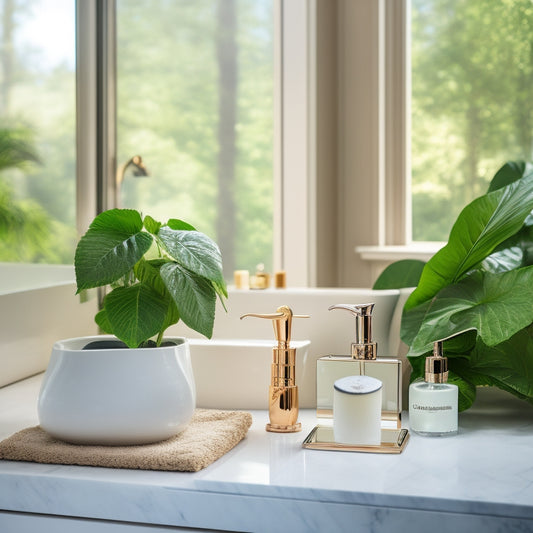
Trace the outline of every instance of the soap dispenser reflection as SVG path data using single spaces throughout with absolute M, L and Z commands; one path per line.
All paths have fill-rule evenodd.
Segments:
M 317 417 L 332 417 L 334 386 L 335 381 L 346 376 L 365 375 L 378 379 L 383 382 L 382 401 L 382 425 L 401 429 L 401 418 L 402 402 L 401 397 L 402 383 L 401 360 L 397 358 L 377 356 L 377 345 L 372 338 L 372 315 L 374 308 L 374 303 L 349 305 L 345 304 L 332 305 L 329 310 L 341 309 L 350 312 L 355 319 L 355 340 L 351 343 L 351 355 L 328 355 L 321 357 L 317 360 Z
M 270 422 L 266 427 L 266 431 L 286 433 L 301 431 L 301 424 L 297 421 L 299 409 L 298 402 L 298 388 L 295 383 L 295 371 L 296 349 L 290 347 L 292 318 L 309 318 L 309 315 L 294 315 L 291 309 L 287 306 L 280 306 L 274 314 L 257 314 L 251 313 L 245 314 L 240 318 L 251 317 L 263 318 L 272 320 L 276 339 L 278 343 L 277 347 L 273 348 L 273 362 L 271 368 L 271 383 L 269 389 L 269 414 Z

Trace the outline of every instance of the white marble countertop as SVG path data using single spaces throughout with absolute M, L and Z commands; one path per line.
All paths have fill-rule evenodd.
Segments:
M 198 473 L 179 473 L 110 469 L 0 461 L 0 510 L 176 526 L 239 531 L 417 531 L 533 531 L 533 407 L 497 390 L 480 390 L 474 408 L 460 415 L 458 436 L 445 438 L 425 438 L 413 435 L 402 454 L 392 455 L 323 451 L 302 449 L 302 441 L 317 423 L 313 410 L 300 411 L 303 432 L 291 434 L 266 433 L 267 412 L 252 411 L 254 422 L 245 440 L 221 459 Z M 0 390 L 0 438 L 4 438 L 21 429 L 37 424 L 36 401 L 41 377 L 37 376 Z

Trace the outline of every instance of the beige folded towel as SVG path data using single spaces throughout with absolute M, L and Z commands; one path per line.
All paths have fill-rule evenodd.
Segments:
M 251 414 L 246 412 L 203 409 L 196 409 L 192 418 L 186 429 L 178 435 L 162 442 L 148 445 L 120 446 L 73 445 L 53 438 L 38 426 L 23 430 L 0 442 L 0 459 L 46 463 L 152 470 L 181 471 L 195 472 L 204 468 L 221 457 L 239 443 L 245 436 L 252 422 Z

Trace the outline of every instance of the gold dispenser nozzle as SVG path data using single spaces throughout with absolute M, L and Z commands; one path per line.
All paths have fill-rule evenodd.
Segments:
M 273 349 L 273 361 L 271 369 L 271 384 L 269 388 L 269 413 L 270 423 L 266 425 L 266 431 L 287 433 L 301 431 L 301 425 L 298 421 L 298 389 L 295 383 L 295 371 L 296 349 L 290 347 L 292 318 L 309 318 L 309 315 L 294 315 L 291 309 L 287 306 L 280 306 L 276 313 L 266 314 L 247 313 L 239 318 L 252 317 L 270 319 L 273 323 L 274 331 L 278 346 Z
M 446 383 L 448 380 L 448 358 L 443 356 L 443 340 L 435 341 L 433 348 L 433 355 L 426 358 L 425 363 L 425 381 L 428 383 Z
M 372 315 L 374 307 L 373 303 L 367 304 L 357 304 L 353 305 L 345 304 L 339 304 L 330 306 L 328 310 L 341 309 L 351 312 L 355 319 L 355 339 L 351 346 L 351 355 L 353 359 L 364 360 L 375 360 L 377 357 L 377 343 L 373 342 L 372 337 Z

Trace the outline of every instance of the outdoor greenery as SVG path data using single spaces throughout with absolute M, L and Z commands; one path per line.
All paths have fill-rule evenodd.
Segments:
M 522 159 L 528 161 L 533 159 L 533 3 L 528 0 L 412 0 L 412 173 L 413 239 L 444 241 L 462 206 L 485 192 L 489 182 L 503 161 Z
M 227 276 L 232 275 L 234 267 L 254 269 L 257 263 L 272 264 L 273 188 L 273 12 L 271 0 L 117 0 L 117 106 L 117 166 L 139 152 L 148 168 L 150 177 L 138 180 L 128 173 L 121 189 L 120 206 L 152 213 L 164 221 L 177 212 L 218 241 L 224 254 Z M 42 20 L 42 33 L 50 37 L 41 7 L 46 4 L 50 10 L 65 5 L 74 28 L 74 0 L 0 0 L 2 46 L 0 50 L 0 120 L 4 123 L 28 125 L 35 133 L 36 145 L 42 157 L 43 166 L 3 176 L 2 180 L 12 185 L 18 196 L 35 200 L 49 217 L 55 243 L 55 255 L 61 247 L 66 252 L 52 262 L 71 263 L 77 239 L 75 228 L 75 82 L 74 61 L 49 57 L 31 41 L 25 43 L 24 25 Z M 61 47 L 74 58 L 74 39 Z M 0 260 L 19 260 L 7 252 Z M 35 262 L 53 259 L 34 257 Z
M 39 164 L 11 165 L 0 170 L 0 193 L 3 199 L 0 218 L 11 218 L 13 223 L 0 233 L 0 261 L 71 264 L 76 244 L 75 151 L 75 106 L 74 39 L 69 40 L 69 28 L 62 27 L 62 31 L 51 32 L 46 20 L 41 23 L 43 35 L 62 49 L 62 57 L 54 60 L 31 40 L 39 37 L 29 34 L 27 27 L 43 14 L 38 9 L 43 2 L 39 0 L 0 0 L 0 125 L 16 140 L 25 144 L 24 150 L 30 162 L 35 161 L 38 153 Z M 68 5 L 74 26 L 74 1 L 60 0 L 51 7 Z M 9 211 L 9 205 L 17 211 L 15 219 Z M 32 31 L 38 31 L 34 23 Z
M 227 277 L 232 276 L 235 268 L 255 269 L 256 264 L 263 263 L 270 269 L 272 265 L 273 228 L 273 9 L 271 0 L 216 0 L 189 1 L 118 0 L 118 125 L 118 161 L 124 161 L 139 152 L 151 173 L 148 179 L 125 178 L 122 190 L 121 206 L 157 214 L 163 220 L 176 212 L 216 240 L 222 250 Z
M 114 335 L 131 348 L 144 347 L 152 337 L 156 336 L 155 345 L 160 346 L 166 329 L 180 320 L 196 331 L 210 338 L 213 330 L 217 293 L 223 303 L 227 293 L 222 271 L 222 260 L 219 248 L 212 240 L 189 224 L 177 219 L 170 219 L 165 225 L 148 216 L 142 217 L 137 211 L 128 209 L 111 209 L 98 215 L 78 244 L 75 256 L 75 269 L 78 292 L 88 289 L 112 285 L 112 290 L 105 296 L 101 310 L 97 314 L 95 320 L 103 331 Z
M 118 165 L 140 153 L 150 172 L 150 178 L 137 179 L 127 173 L 120 196 L 120 206 L 154 214 L 164 220 L 177 212 L 218 242 L 225 257 L 226 276 L 235 268 L 254 269 L 257 263 L 264 263 L 269 271 L 272 259 L 273 184 L 273 25 L 271 0 L 117 0 Z M 500 164 L 507 159 L 532 160 L 533 132 L 533 5 L 530 0 L 412 0 L 412 89 L 411 142 L 413 225 L 413 240 L 445 240 L 461 206 L 482 194 Z M 43 7 L 65 10 L 74 29 L 74 0 L 0 0 L 0 119 L 2 127 L 31 129 L 43 164 L 1 172 L 0 181 L 20 200 L 37 202 L 56 244 L 47 255 L 29 238 L 17 250 L 1 235 L 0 259 L 71 263 L 76 243 L 75 182 L 76 165 L 74 39 L 66 23 L 52 38 Z M 39 20 L 48 43 L 64 36 L 59 48 L 65 53 L 60 57 L 51 56 L 28 36 L 30 24 L 35 35 Z
M 384 289 L 417 286 L 404 305 L 401 326 L 401 338 L 409 347 L 408 357 L 412 367 L 412 380 L 423 378 L 425 357 L 430 354 L 434 341 L 455 337 L 443 342 L 445 355 L 449 358 L 450 381 L 459 385 L 459 409 L 464 410 L 472 406 L 478 385 L 497 386 L 533 404 L 533 165 L 520 162 L 511 162 L 503 166 L 496 174 L 490 184 L 488 192 L 467 205 L 461 212 L 451 231 L 447 245 L 431 258 L 420 272 L 420 262 L 404 261 L 391 264 L 377 281 L 374 288 Z
M 0 260 L 7 258 L 12 261 L 33 262 L 50 260 L 56 252 L 51 237 L 53 222 L 39 203 L 30 198 L 18 198 L 13 187 L 1 179 L 2 174 L 16 169 L 23 170 L 31 167 L 40 162 L 33 144 L 31 132 L 23 129 L 12 129 L 0 128 Z

